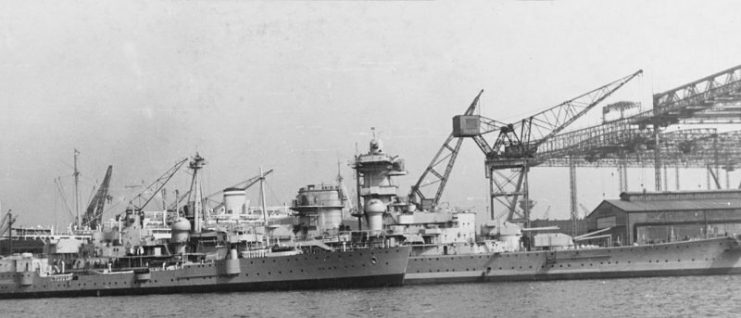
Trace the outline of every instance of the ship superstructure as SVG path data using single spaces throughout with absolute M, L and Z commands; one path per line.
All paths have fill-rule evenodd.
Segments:
M 384 152 L 382 141 L 376 137 L 374 132 L 374 138 L 370 141 L 368 153 L 356 155 L 353 167 L 356 172 L 356 185 L 358 196 L 357 206 L 364 213 L 357 213 L 358 217 L 364 216 L 367 222 L 368 231 L 379 233 L 383 230 L 384 217 L 403 211 L 407 205 L 397 199 L 398 186 L 393 183 L 393 177 L 406 175 L 404 161 L 396 156 L 392 156 Z
M 297 213 L 297 224 L 294 225 L 293 230 L 298 239 L 310 239 L 318 237 L 322 239 L 330 240 L 344 234 L 348 230 L 343 223 L 343 219 L 345 203 L 343 199 L 343 194 L 340 186 L 336 185 L 321 185 L 309 185 L 301 188 L 291 208 Z

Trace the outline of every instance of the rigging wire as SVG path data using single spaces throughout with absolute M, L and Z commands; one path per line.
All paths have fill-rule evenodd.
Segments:
M 61 198 L 64 205 L 63 206 L 67 211 L 70 215 L 70 216 L 74 218 L 75 216 L 70 207 L 69 204 L 66 199 L 66 192 L 64 189 L 63 185 L 59 180 L 59 178 L 55 178 L 55 183 L 57 187 L 58 194 Z
M 270 197 L 274 202 L 279 203 L 280 203 L 280 201 L 277 196 L 277 195 L 269 183 L 265 182 L 265 186 L 267 189 L 269 193 Z

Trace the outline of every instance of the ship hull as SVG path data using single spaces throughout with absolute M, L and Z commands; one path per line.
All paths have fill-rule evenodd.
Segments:
M 741 248 L 734 238 L 719 238 L 712 239 L 640 246 L 554 251 L 545 251 L 481 254 L 425 256 L 411 256 L 404 284 L 523 281 L 593 279 L 699 275 L 741 274 Z
M 145 273 L 128 272 L 100 274 L 82 274 L 42 276 L 35 272 L 7 273 L 0 273 L 0 298 L 76 297 L 81 296 L 98 296 L 193 293 L 287 290 L 302 289 L 364 288 L 402 285 L 410 250 L 409 246 L 396 248 L 360 250 L 344 252 L 321 252 L 288 256 L 239 259 L 237 265 L 231 267 L 227 260 L 211 263 L 187 265 L 176 269 L 152 269 Z
M 349 277 L 329 279 L 310 279 L 286 281 L 216 284 L 189 286 L 168 286 L 144 288 L 129 287 L 125 288 L 97 289 L 82 289 L 43 291 L 8 294 L 1 294 L 0 299 L 15 298 L 79 297 L 119 296 L 132 295 L 167 294 L 186 293 L 218 293 L 241 292 L 296 290 L 329 289 L 352 288 L 369 288 L 399 286 L 403 283 L 404 274 L 393 274 L 389 275 Z

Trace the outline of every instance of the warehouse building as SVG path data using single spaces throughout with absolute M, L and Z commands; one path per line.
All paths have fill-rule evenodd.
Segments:
M 586 218 L 588 231 L 606 230 L 601 234 L 608 234 L 613 244 L 617 245 L 634 244 L 647 244 L 741 234 L 741 190 L 718 190 L 716 191 L 687 191 L 650 193 L 629 192 L 621 193 L 619 200 L 604 200 Z

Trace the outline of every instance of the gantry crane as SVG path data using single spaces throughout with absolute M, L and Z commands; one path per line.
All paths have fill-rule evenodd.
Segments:
M 640 107 L 635 103 L 623 102 L 608 106 L 602 111 L 618 110 L 622 113 L 618 120 L 609 121 L 605 120 L 602 124 L 556 136 L 542 146 L 540 156 L 551 166 L 568 166 L 570 171 L 570 190 L 572 219 L 576 211 L 576 166 L 617 165 L 621 191 L 627 191 L 627 166 L 644 166 L 651 161 L 655 172 L 655 191 L 662 191 L 662 174 L 664 187 L 667 190 L 667 164 L 675 167 L 677 189 L 679 189 L 679 167 L 706 168 L 708 173 L 708 189 L 713 179 L 715 187 L 720 189 L 719 171 L 721 160 L 726 173 L 726 187 L 729 187 L 728 172 L 734 169 L 739 160 L 738 146 L 741 142 L 738 132 L 718 134 L 715 129 L 695 129 L 667 132 L 662 132 L 663 128 L 679 123 L 692 124 L 724 124 L 741 122 L 741 66 L 737 66 L 653 96 L 653 109 L 627 117 L 623 116 L 626 110 Z M 696 144 L 704 144 L 699 149 Z
M 741 119 L 741 113 L 738 108 L 717 112 L 717 108 L 720 103 L 722 109 L 722 104 L 741 100 L 741 65 L 739 65 L 678 87 L 653 96 L 653 108 L 649 120 L 653 126 L 656 145 L 660 142 L 661 128 L 677 122 L 681 119 L 694 117 L 727 118 Z M 661 172 L 662 164 L 660 152 L 661 147 L 656 147 L 654 164 L 655 172 L 656 191 L 661 191 Z
M 103 180 L 95 195 L 90 202 L 82 219 L 82 225 L 88 227 L 93 230 L 98 230 L 102 222 L 102 217 L 106 201 L 110 201 L 110 197 L 108 194 L 109 186 L 112 173 L 112 166 L 109 165 Z
M 707 168 L 709 177 L 713 177 L 716 187 L 721 187 L 718 180 L 719 168 L 719 155 L 718 148 L 723 149 L 721 155 L 727 173 L 734 167 L 737 156 L 733 150 L 738 141 L 735 134 L 725 134 L 719 146 L 716 131 L 708 132 L 696 129 L 665 133 L 662 129 L 677 123 L 736 123 L 741 121 L 741 107 L 738 103 L 741 98 L 741 66 L 737 66 L 653 96 L 653 109 L 627 117 L 622 116 L 624 110 L 634 108 L 635 104 L 625 103 L 614 106 L 622 112 L 620 118 L 603 124 L 559 135 L 546 142 L 541 148 L 540 156 L 549 161 L 557 161 L 570 168 L 572 214 L 576 211 L 575 167 L 589 165 L 594 162 L 612 162 L 617 166 L 620 179 L 620 191 L 627 191 L 627 166 L 643 166 L 651 156 L 655 175 L 655 186 L 657 191 L 662 191 L 662 168 L 664 189 L 667 183 L 666 162 L 675 167 L 678 181 L 678 166 Z M 706 151 L 694 156 L 687 150 L 688 142 L 695 143 L 715 137 L 712 156 Z M 685 152 L 669 144 L 685 141 Z M 710 163 L 715 163 L 715 172 L 711 167 Z M 578 157 L 584 157 L 585 162 Z
M 596 135 L 592 138 L 583 140 L 576 145 L 565 150 L 541 153 L 542 158 L 547 159 L 542 165 L 553 167 L 568 167 L 570 160 L 576 167 L 617 167 L 621 192 L 627 191 L 627 176 L 625 172 L 627 167 L 642 168 L 654 168 L 654 151 L 655 143 L 651 129 L 642 131 L 636 128 L 623 131 L 618 143 L 611 137 L 615 134 Z M 718 132 L 716 128 L 692 128 L 662 133 L 660 143 L 660 155 L 664 172 L 667 167 L 682 168 L 698 168 L 705 169 L 710 165 L 717 177 L 719 169 L 733 171 L 741 162 L 741 131 Z M 578 140 L 579 130 L 556 137 L 565 139 Z M 663 188 L 667 189 L 666 173 L 663 173 Z M 675 172 L 676 189 L 679 189 L 678 172 Z

